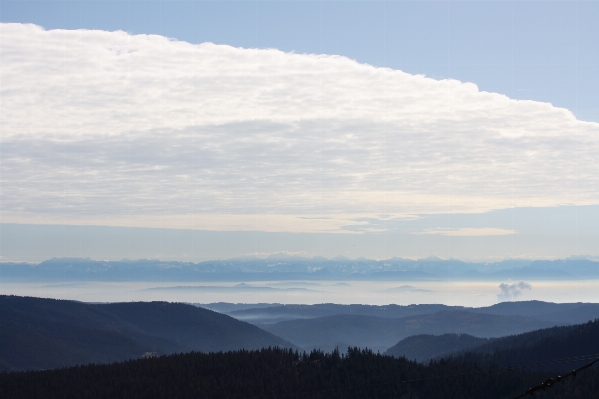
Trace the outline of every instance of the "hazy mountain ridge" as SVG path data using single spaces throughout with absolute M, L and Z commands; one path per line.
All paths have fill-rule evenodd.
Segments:
M 542 321 L 524 316 L 515 316 L 493 315 L 469 312 L 464 310 L 454 310 L 422 315 L 399 318 L 388 318 L 359 315 L 338 315 L 307 319 L 284 321 L 273 324 L 261 324 L 262 328 L 307 350 L 317 348 L 327 351 L 334 349 L 340 342 L 350 346 L 365 347 L 383 352 L 400 340 L 409 336 L 420 334 L 430 334 L 439 335 L 447 333 L 465 333 L 480 337 L 499 337 L 554 326 L 554 322 Z
M 205 304 L 197 303 L 192 303 L 193 305 L 205 308 L 211 310 L 222 313 L 229 313 L 237 310 L 254 309 L 259 309 L 280 306 L 283 304 L 277 303 L 261 303 L 255 304 L 237 303 L 219 302 L 214 303 Z
M 530 301 L 503 302 L 487 307 L 475 308 L 471 308 L 470 311 L 475 312 L 491 314 L 531 316 L 539 320 L 552 321 L 568 324 L 575 324 L 584 323 L 599 317 L 599 304 L 595 303 L 553 303 L 534 300 Z
M 519 364 L 545 362 L 557 359 L 562 359 L 588 355 L 599 355 L 599 319 L 587 323 L 564 327 L 556 327 L 497 339 L 473 349 L 456 357 L 460 361 L 474 361 L 484 364 L 495 364 L 505 367 Z M 571 370 L 589 362 L 589 360 L 579 362 L 541 367 L 545 370 Z
M 537 320 L 555 322 L 555 324 L 572 324 L 583 323 L 599 317 L 599 304 L 593 303 L 553 303 L 538 301 L 516 301 L 514 302 L 503 302 L 491 306 L 474 308 L 436 304 L 402 305 L 363 305 L 355 304 L 351 305 L 329 304 L 301 305 L 261 304 L 260 307 L 254 308 L 247 304 L 240 305 L 220 303 L 219 307 L 228 309 L 227 314 L 238 319 L 256 324 L 270 324 L 282 321 L 313 318 L 345 314 L 350 315 L 359 315 L 390 318 L 397 318 L 435 313 L 441 311 L 462 310 L 475 313 L 510 316 L 524 316 L 531 317 Z M 203 305 L 197 305 L 210 308 L 211 304 Z M 242 306 L 242 310 L 235 307 Z
M 272 324 L 280 321 L 302 319 L 307 319 L 338 315 L 358 315 L 388 318 L 399 318 L 403 317 L 434 313 L 447 310 L 459 310 L 464 308 L 460 306 L 451 306 L 436 304 L 429 304 L 409 305 L 405 306 L 392 304 L 386 305 L 363 305 L 357 304 L 347 305 L 331 304 L 299 305 L 283 305 L 260 308 L 253 308 L 229 311 L 227 314 L 238 319 L 256 324 Z
M 51 259 L 35 265 L 4 262 L 0 264 L 0 277 L 5 281 L 225 281 L 264 281 L 301 279 L 308 280 L 382 280 L 393 279 L 398 281 L 468 280 L 537 279 L 537 280 L 599 278 L 599 262 L 591 260 L 574 258 L 550 261 L 509 260 L 493 263 L 473 263 L 452 259 L 445 260 L 434 257 L 416 260 L 397 258 L 381 260 L 335 258 L 329 259 L 318 257 L 311 258 L 277 256 L 264 259 L 248 258 L 209 261 L 198 263 L 150 260 L 97 261 L 88 259 L 76 258 Z
M 138 357 L 147 352 L 162 354 L 191 351 L 216 351 L 242 349 L 258 349 L 271 346 L 290 347 L 294 345 L 252 325 L 219 313 L 185 304 L 158 302 L 140 302 L 105 304 L 88 304 L 71 301 L 10 296 L 0 296 L 0 332 L 2 340 L 0 347 L 0 369 L 50 368 L 95 362 L 115 362 Z
M 591 303 L 568 303 L 562 304 L 537 301 L 521 301 L 517 302 L 504 302 L 486 307 L 472 308 L 457 306 L 437 305 L 343 305 L 333 304 L 299 305 L 262 304 L 260 308 L 249 308 L 230 310 L 227 314 L 245 321 L 253 323 L 306 349 L 319 348 L 329 351 L 340 344 L 342 349 L 347 346 L 367 347 L 383 351 L 396 344 L 401 339 L 412 335 L 457 333 L 474 335 L 478 338 L 507 336 L 533 330 L 567 324 L 584 323 L 599 317 L 599 304 Z M 231 303 L 229 309 L 235 309 Z M 443 349 L 443 353 L 452 351 Z

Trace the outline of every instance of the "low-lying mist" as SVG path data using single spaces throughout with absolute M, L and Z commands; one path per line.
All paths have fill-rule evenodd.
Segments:
M 2 294 L 67 299 L 89 302 L 156 301 L 198 303 L 228 302 L 233 303 L 261 303 L 306 304 L 326 303 L 383 305 L 392 303 L 402 305 L 432 303 L 473 307 L 486 306 L 509 300 L 538 300 L 552 302 L 599 302 L 599 280 L 575 281 L 508 281 L 501 283 L 494 281 L 486 282 L 432 281 L 328 281 L 277 281 L 255 282 L 155 282 L 54 282 L 2 283 Z M 516 292 L 513 288 L 511 297 L 506 296 L 506 286 L 527 287 Z

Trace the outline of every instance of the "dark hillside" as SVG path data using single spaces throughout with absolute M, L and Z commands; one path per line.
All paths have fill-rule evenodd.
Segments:
M 461 360 L 482 362 L 488 364 L 498 364 L 502 366 L 509 366 L 514 364 L 544 362 L 552 359 L 599 354 L 599 318 L 593 322 L 574 326 L 551 328 L 510 337 L 506 337 L 492 341 L 460 356 Z M 568 365 L 565 369 L 569 370 L 583 363 Z M 544 369 L 561 369 L 562 366 L 551 366 Z
M 258 349 L 271 346 L 294 347 L 290 343 L 252 325 L 219 313 L 189 305 L 163 302 L 148 302 L 105 304 L 88 304 L 72 301 L 10 296 L 0 296 L 0 370 L 53 368 L 78 364 L 111 362 L 140 357 L 147 351 L 162 354 L 191 351 L 216 351 L 242 349 Z
M 22 398 L 66 399 L 71 398 L 99 399 L 104 398 L 168 398 L 241 399 L 290 394 L 290 398 L 365 399 L 511 399 L 553 375 L 547 373 L 507 371 L 487 374 L 471 374 L 482 370 L 479 366 L 455 361 L 442 361 L 424 365 L 354 348 L 342 356 L 337 352 L 326 354 L 315 351 L 308 355 L 277 349 L 204 354 L 192 353 L 129 361 L 110 365 L 93 365 L 57 370 L 0 374 L 0 388 L 3 399 Z M 571 398 L 576 399 L 596 399 L 599 392 L 599 370 L 591 369 L 580 373 L 575 379 L 568 379 L 534 397 L 541 399 Z M 398 384 L 389 382 L 445 376 L 454 377 L 420 382 Z M 327 390 L 327 392 L 315 395 L 292 395 L 296 392 Z M 366 385 L 371 387 L 346 389 Z
M 537 330 L 521 334 L 491 339 L 474 337 L 466 334 L 446 334 L 438 336 L 430 335 L 417 335 L 405 338 L 384 353 L 396 357 L 405 356 L 409 359 L 415 359 L 420 362 L 435 358 L 454 356 L 459 356 L 464 352 L 470 350 L 486 354 L 492 354 L 498 351 L 513 348 L 518 348 L 530 346 L 546 338 L 554 337 L 574 331 L 578 326 L 563 326 Z
M 248 323 L 242 322 L 223 314 L 189 305 L 177 303 L 157 302 L 132 302 L 109 304 L 95 305 L 103 312 L 126 322 L 145 334 L 153 336 L 168 338 L 187 350 L 193 350 L 205 352 L 241 349 L 258 349 L 271 346 L 294 347 L 292 344 Z M 135 336 L 133 330 L 130 335 Z
M 99 363 L 108 363 L 141 356 L 143 353 L 151 351 L 152 347 L 143 344 L 118 332 L 89 328 L 46 320 L 40 317 L 32 317 L 28 318 L 29 325 L 22 325 L 14 323 L 15 319 L 23 317 L 10 310 L 1 309 L 0 318 L 0 370 L 46 369 L 51 368 L 63 367 L 94 362 Z
M 477 352 L 491 354 L 497 351 L 518 347 L 529 347 L 545 339 L 549 339 L 575 331 L 579 326 L 575 325 L 573 326 L 561 326 L 542 329 L 520 334 L 507 336 L 495 339 L 487 343 L 482 344 L 475 349 Z
M 521 334 L 490 339 L 478 338 L 467 335 L 446 334 L 441 336 L 425 335 L 418 335 L 405 338 L 384 353 L 396 357 L 405 356 L 409 359 L 415 359 L 422 362 L 432 358 L 449 357 L 464 357 L 470 361 L 481 361 L 486 364 L 497 363 L 503 366 L 525 362 L 529 359 L 533 362 L 539 362 L 562 356 L 566 357 L 599 353 L 599 332 L 597 328 L 597 322 L 580 325 L 555 327 L 537 330 Z M 556 352 L 555 348 L 561 348 Z

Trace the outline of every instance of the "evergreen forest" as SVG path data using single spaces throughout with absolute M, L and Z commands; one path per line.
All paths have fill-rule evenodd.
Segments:
M 558 372 L 543 370 L 529 371 L 515 370 L 487 372 L 497 366 L 456 359 L 432 361 L 426 364 L 379 354 L 367 349 L 349 348 L 346 353 L 335 351 L 328 353 L 316 350 L 308 354 L 288 349 L 270 348 L 250 351 L 246 350 L 212 353 L 192 353 L 169 355 L 102 365 L 95 364 L 50 370 L 0 373 L 0 390 L 2 398 L 83 398 L 87 399 L 106 398 L 190 398 L 247 399 L 251 398 L 380 399 L 395 398 L 404 399 L 511 399 L 554 376 Z M 595 367 L 580 372 L 575 378 L 565 379 L 535 396 L 540 399 L 566 398 L 579 399 L 597 399 L 599 395 L 599 369 Z M 423 380 L 410 382 L 404 380 Z

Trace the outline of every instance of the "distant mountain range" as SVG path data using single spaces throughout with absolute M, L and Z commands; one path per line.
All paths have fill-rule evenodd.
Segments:
M 212 304 L 197 304 L 200 306 L 225 313 L 240 320 L 262 325 L 292 320 L 316 318 L 337 315 L 358 315 L 389 318 L 399 318 L 411 316 L 424 315 L 445 311 L 462 310 L 474 313 L 481 313 L 493 315 L 530 317 L 540 321 L 549 321 L 554 325 L 583 323 L 599 317 L 599 304 L 593 303 L 553 303 L 538 301 L 518 301 L 514 302 L 504 302 L 486 307 L 474 308 L 459 306 L 452 306 L 437 304 L 403 305 L 351 305 L 329 304 L 301 305 L 261 304 L 255 307 L 245 304 L 218 303 Z
M 238 349 L 260 349 L 266 347 L 296 348 L 294 345 L 255 326 L 216 312 L 184 304 L 160 302 L 139 302 L 104 304 L 88 304 L 72 301 L 10 296 L 0 296 L 0 370 L 43 369 L 90 363 L 106 363 L 136 358 L 149 354 L 156 355 L 194 351 L 226 351 Z
M 341 257 L 330 259 L 319 257 L 308 258 L 278 255 L 265 258 L 244 258 L 191 263 L 144 260 L 100 261 L 78 258 L 51 259 L 36 265 L 21 263 L 0 262 L 0 279 L 7 282 L 42 281 L 265 281 L 288 280 L 379 280 L 410 281 L 475 280 L 496 281 L 529 279 L 540 280 L 572 280 L 599 278 L 599 262 L 589 259 L 572 258 L 552 261 L 510 260 L 493 263 L 473 263 L 452 259 L 445 260 L 434 257 L 416 260 L 393 258 L 385 260 L 371 260 L 363 258 L 352 260 Z

